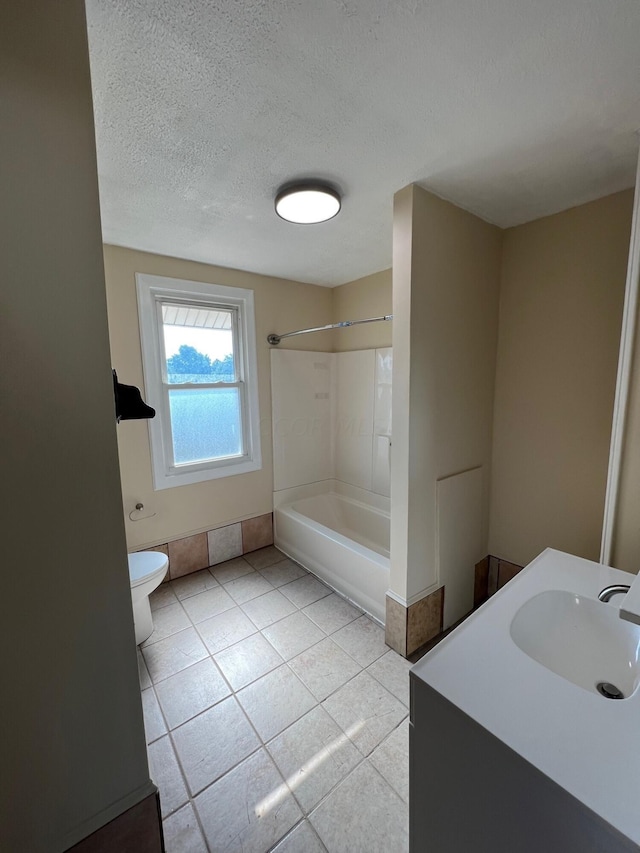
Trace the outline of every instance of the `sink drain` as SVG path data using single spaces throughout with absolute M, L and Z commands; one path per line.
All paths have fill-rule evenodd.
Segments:
M 606 698 L 613 699 L 624 699 L 624 694 L 613 684 L 605 682 L 599 682 L 596 686 L 598 692 Z

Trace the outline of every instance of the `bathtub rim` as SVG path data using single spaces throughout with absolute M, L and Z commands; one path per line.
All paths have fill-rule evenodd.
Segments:
M 390 522 L 390 514 L 367 503 L 352 498 L 337 492 L 324 492 L 315 496 L 304 498 L 299 498 L 290 504 L 284 504 L 278 508 L 280 512 L 287 512 L 309 526 L 322 531 L 327 530 L 331 531 L 332 538 L 347 549 L 359 552 L 364 550 L 373 562 L 379 563 L 378 557 L 384 559 L 388 565 L 390 559 L 389 549 L 383 549 L 384 553 L 344 534 L 332 527 L 300 511 L 298 505 L 307 501 L 311 501 L 316 498 L 325 496 L 329 497 L 334 496 L 385 518 Z M 382 568 L 386 568 L 386 564 L 380 564 Z M 357 547 L 353 548 L 353 542 Z
M 274 510 L 298 500 L 333 492 L 376 509 L 390 514 L 391 509 L 389 497 L 348 484 L 336 479 L 332 478 L 273 492 L 273 504 Z

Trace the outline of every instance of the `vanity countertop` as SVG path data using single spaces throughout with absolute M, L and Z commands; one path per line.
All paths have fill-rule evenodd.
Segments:
M 633 842 L 640 845 L 640 688 L 624 700 L 611 700 L 571 683 L 531 658 L 516 645 L 510 634 L 511 621 L 523 603 L 545 590 L 563 590 L 596 600 L 600 590 L 613 583 L 630 584 L 636 576 L 555 550 L 546 550 L 414 666 L 410 676 L 426 683 Z

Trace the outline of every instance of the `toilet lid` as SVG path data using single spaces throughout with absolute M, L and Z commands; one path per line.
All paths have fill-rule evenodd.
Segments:
M 128 555 L 129 569 L 131 585 L 135 586 L 147 580 L 150 576 L 163 569 L 166 571 L 168 560 L 167 556 L 160 552 L 145 551 L 134 553 Z

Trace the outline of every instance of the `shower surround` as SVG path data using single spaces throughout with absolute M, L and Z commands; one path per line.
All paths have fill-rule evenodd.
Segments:
M 272 381 L 272 415 L 274 462 L 274 505 L 275 543 L 283 550 L 383 624 L 385 596 L 389 581 L 389 484 L 391 441 L 391 348 L 338 353 L 325 353 L 278 350 L 271 353 Z

